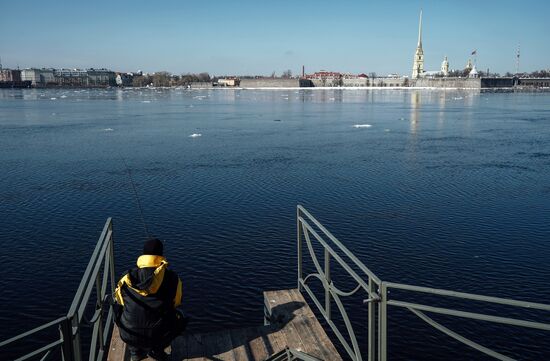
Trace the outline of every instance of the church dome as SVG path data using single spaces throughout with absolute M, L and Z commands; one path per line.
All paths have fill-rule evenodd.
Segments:
M 472 69 L 469 74 L 469 77 L 474 78 L 478 77 L 479 75 L 475 65 L 474 65 Z

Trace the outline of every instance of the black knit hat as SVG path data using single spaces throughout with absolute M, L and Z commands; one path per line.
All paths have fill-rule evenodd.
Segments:
M 162 241 L 156 238 L 149 238 L 145 243 L 143 249 L 143 254 L 146 255 L 152 255 L 163 256 L 163 245 Z

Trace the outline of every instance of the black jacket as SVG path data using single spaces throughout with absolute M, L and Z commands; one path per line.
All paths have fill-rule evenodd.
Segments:
M 180 315 L 176 312 L 175 307 L 181 304 L 182 292 L 182 284 L 177 274 L 167 268 L 168 263 L 163 256 L 143 255 L 137 259 L 137 267 L 125 274 L 118 283 L 115 293 L 116 301 L 122 308 L 115 317 L 120 333 L 121 339 L 128 344 L 142 348 L 161 347 L 166 347 L 179 332 L 179 323 Z

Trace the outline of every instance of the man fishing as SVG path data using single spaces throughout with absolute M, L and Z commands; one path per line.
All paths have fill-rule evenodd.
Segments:
M 115 298 L 118 305 L 115 319 L 120 331 L 121 339 L 128 345 L 132 361 L 140 361 L 148 356 L 156 360 L 167 360 L 168 356 L 163 350 L 184 330 L 188 320 L 175 308 L 181 304 L 182 294 L 182 282 L 174 271 L 167 268 L 168 264 L 163 255 L 163 243 L 159 239 L 153 238 L 146 241 L 143 248 L 143 254 L 137 260 L 137 267 L 130 270 L 124 275 L 118 283 L 115 292 Z

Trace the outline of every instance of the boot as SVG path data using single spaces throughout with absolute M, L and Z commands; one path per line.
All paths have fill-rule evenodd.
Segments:
M 158 361 L 168 361 L 169 359 L 169 355 L 164 352 L 164 350 L 160 349 L 151 349 L 153 350 L 149 351 L 148 356 Z

